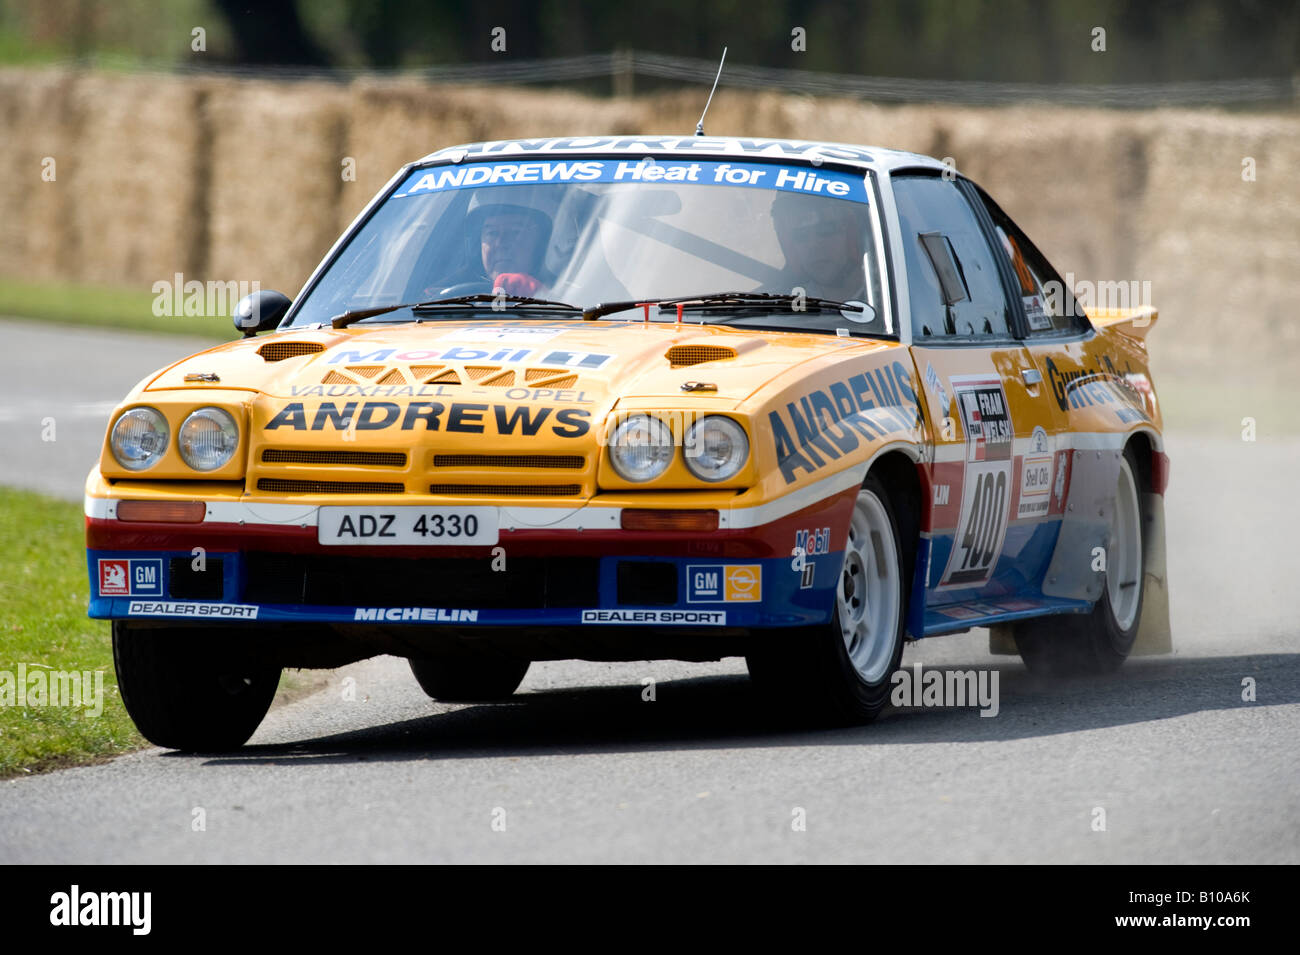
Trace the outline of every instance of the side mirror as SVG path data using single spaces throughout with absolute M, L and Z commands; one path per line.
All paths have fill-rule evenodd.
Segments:
M 232 318 L 235 328 L 243 333 L 245 337 L 253 337 L 257 332 L 275 329 L 293 302 L 279 291 L 266 290 L 251 293 L 240 300 L 235 309 Z

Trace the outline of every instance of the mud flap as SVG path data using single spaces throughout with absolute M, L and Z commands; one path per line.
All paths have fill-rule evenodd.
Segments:
M 1108 547 L 1118 481 L 1121 452 L 1117 450 L 1077 450 L 1072 453 L 1069 490 L 1058 539 L 1042 585 L 1044 595 L 1094 602 L 1101 596 L 1105 580 L 1104 571 L 1095 569 L 1094 553 Z
M 1166 559 L 1164 502 L 1163 495 L 1148 493 L 1143 497 L 1147 517 L 1144 532 L 1146 536 L 1146 551 L 1144 565 L 1144 587 L 1142 617 L 1131 655 L 1152 655 L 1169 653 L 1173 650 L 1170 620 Z

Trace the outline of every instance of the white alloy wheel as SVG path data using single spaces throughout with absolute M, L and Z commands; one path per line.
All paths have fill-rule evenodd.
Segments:
M 1122 631 L 1128 632 L 1134 624 L 1139 609 L 1143 576 L 1141 512 L 1139 506 L 1136 482 L 1127 456 L 1121 456 L 1119 478 L 1107 560 L 1106 587 L 1115 622 Z
M 901 608 L 898 550 L 890 517 L 886 507 L 873 491 L 865 489 L 859 493 L 853 513 L 837 595 L 837 612 L 841 633 L 851 662 L 859 677 L 868 684 L 877 685 L 887 676 L 893 660 Z

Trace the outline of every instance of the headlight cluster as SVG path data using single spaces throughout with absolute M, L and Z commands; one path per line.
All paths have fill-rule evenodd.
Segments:
M 184 420 L 177 434 L 177 447 L 183 461 L 193 470 L 205 472 L 219 470 L 231 460 L 239 444 L 239 430 L 235 419 L 225 410 L 215 407 L 202 407 L 193 412 Z M 124 469 L 142 472 L 155 465 L 166 453 L 170 437 L 168 424 L 164 416 L 153 407 L 138 407 L 122 413 L 111 431 L 110 445 L 114 458 Z
M 671 429 L 657 417 L 647 414 L 635 414 L 627 417 L 616 427 L 609 441 L 609 457 L 615 472 L 625 480 L 638 483 L 651 481 L 661 476 L 672 465 L 676 443 Z M 745 465 L 749 455 L 749 442 L 744 428 L 728 416 L 709 415 L 688 427 L 682 440 L 684 463 L 692 475 L 705 482 L 716 483 L 733 478 Z

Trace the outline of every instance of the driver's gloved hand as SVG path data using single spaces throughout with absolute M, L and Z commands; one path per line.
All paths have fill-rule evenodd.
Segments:
M 541 282 L 533 276 L 523 273 L 499 273 L 493 280 L 494 289 L 502 289 L 506 294 L 520 296 L 535 296 L 543 287 Z

